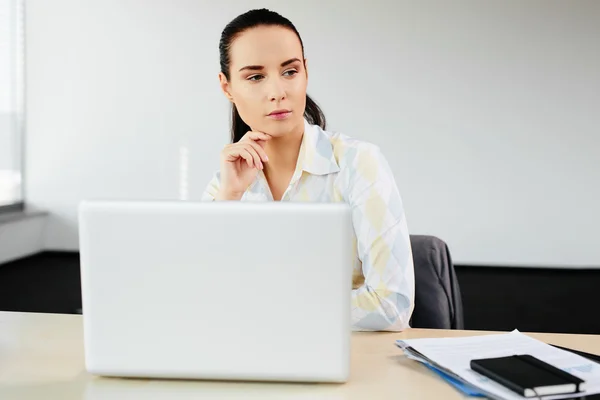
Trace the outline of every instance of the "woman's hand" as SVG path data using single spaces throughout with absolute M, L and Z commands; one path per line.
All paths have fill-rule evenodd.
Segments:
M 254 181 L 259 171 L 265 167 L 263 163 L 268 162 L 268 158 L 264 149 L 264 144 L 272 137 L 261 132 L 249 131 L 240 141 L 225 146 L 221 153 L 220 184 L 220 188 L 215 198 L 217 200 L 240 200 L 246 190 Z

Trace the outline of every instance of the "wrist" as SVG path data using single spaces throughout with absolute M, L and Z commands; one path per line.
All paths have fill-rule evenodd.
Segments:
M 241 192 L 233 191 L 225 189 L 220 189 L 217 193 L 215 197 L 215 200 L 240 200 L 245 192 Z

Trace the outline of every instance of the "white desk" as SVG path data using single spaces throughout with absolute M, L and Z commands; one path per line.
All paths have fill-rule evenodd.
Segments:
M 0 312 L 0 400 L 22 399 L 67 400 L 81 399 L 92 400 L 167 399 L 171 400 L 209 398 L 310 399 L 462 399 L 461 395 L 429 370 L 415 362 L 406 359 L 393 342 L 399 338 L 458 336 L 481 334 L 486 332 L 410 329 L 402 333 L 354 333 L 352 340 L 352 360 L 350 381 L 345 384 L 304 384 L 139 380 L 100 378 L 88 374 L 84 369 L 82 326 L 81 316 L 70 315 L 21 313 Z M 531 334 L 536 338 L 551 343 L 600 354 L 600 335 Z

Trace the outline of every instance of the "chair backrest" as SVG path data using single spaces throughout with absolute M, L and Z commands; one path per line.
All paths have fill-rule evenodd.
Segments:
M 410 235 L 413 256 L 415 273 L 415 307 L 411 319 L 411 328 L 464 329 L 462 301 L 458 282 L 447 244 L 437 237 L 421 235 Z

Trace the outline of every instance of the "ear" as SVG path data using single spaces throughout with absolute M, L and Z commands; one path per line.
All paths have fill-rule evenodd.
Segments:
M 233 103 L 233 97 L 230 92 L 230 85 L 225 76 L 221 71 L 219 75 L 220 86 L 225 96 L 229 101 Z

